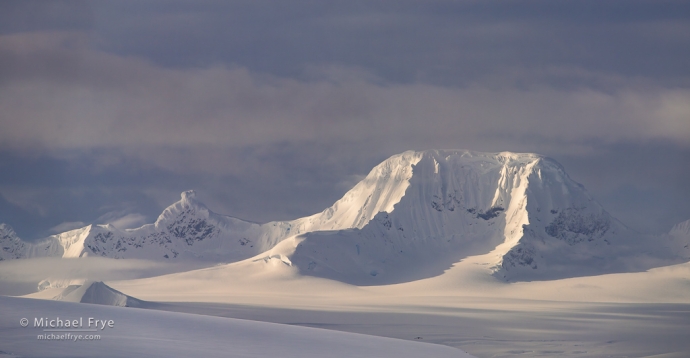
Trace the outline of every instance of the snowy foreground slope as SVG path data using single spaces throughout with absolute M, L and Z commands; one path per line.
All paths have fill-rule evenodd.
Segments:
M 158 311 L 6 297 L 0 296 L 0 356 L 21 357 L 227 357 L 389 357 L 393 358 L 444 357 L 470 358 L 471 356 L 457 349 L 444 346 L 326 330 L 260 322 Z M 95 332 L 44 332 L 45 327 L 34 327 L 34 319 L 55 320 L 59 317 L 62 321 L 82 319 L 83 328 L 89 329 L 88 324 L 89 318 L 105 321 L 113 320 L 112 327 L 97 328 Z M 64 335 L 71 334 L 71 340 L 49 340 L 36 338 L 42 334 Z M 72 340 L 75 335 L 100 335 L 98 340 Z M 23 318 L 29 319 L 29 327 L 22 327 L 19 321 Z
M 21 241 L 7 225 L 0 226 L 1 259 L 49 256 L 68 257 L 96 256 L 161 260 L 199 260 L 211 262 L 235 262 L 247 259 L 273 261 L 298 268 L 301 274 L 323 277 L 360 285 L 390 284 L 439 275 L 455 263 L 474 255 L 489 255 L 485 264 L 491 267 L 494 276 L 511 281 L 550 279 L 616 272 L 642 271 L 650 268 L 686 262 L 690 259 L 690 236 L 681 224 L 672 234 L 655 237 L 642 235 L 627 228 L 607 212 L 553 160 L 535 154 L 501 153 L 482 153 L 458 150 L 409 151 L 392 157 L 375 167 L 366 177 L 332 206 L 318 214 L 291 221 L 256 224 L 213 213 L 197 200 L 192 191 L 183 193 L 180 201 L 167 208 L 154 223 L 132 230 L 119 230 L 112 226 L 93 225 L 53 236 L 32 245 Z

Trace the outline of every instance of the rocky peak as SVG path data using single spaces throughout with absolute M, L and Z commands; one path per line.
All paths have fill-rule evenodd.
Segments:
M 162 227 L 169 226 L 169 224 L 191 216 L 199 218 L 208 219 L 211 214 L 207 207 L 204 204 L 197 200 L 195 191 L 191 190 L 181 193 L 181 199 L 177 202 L 167 207 L 160 215 L 155 223 L 156 227 Z
M 2 223 L 0 223 L 0 240 L 4 240 L 9 239 L 16 238 L 17 236 L 16 232 L 14 231 L 12 227 L 6 224 Z

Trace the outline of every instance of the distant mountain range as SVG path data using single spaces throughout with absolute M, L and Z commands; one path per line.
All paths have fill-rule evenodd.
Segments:
M 196 260 L 227 263 L 250 259 L 278 259 L 287 265 L 296 266 L 301 273 L 362 285 L 393 283 L 439 275 L 454 263 L 473 255 L 490 254 L 495 277 L 511 281 L 553 279 L 616 272 L 636 271 L 690 261 L 690 220 L 675 226 L 668 235 L 651 236 L 634 232 L 609 214 L 553 160 L 536 154 L 503 153 L 483 153 L 461 150 L 407 151 L 393 156 L 375 167 L 366 177 L 329 208 L 311 216 L 294 220 L 257 224 L 214 213 L 196 199 L 193 190 L 182 193 L 181 200 L 166 208 L 155 222 L 135 229 L 122 230 L 110 225 L 92 225 L 51 236 L 33 243 L 23 242 L 7 224 L 0 224 L 0 260 L 40 257 L 74 258 L 88 256 L 161 260 Z M 264 255 L 270 250 L 279 254 Z

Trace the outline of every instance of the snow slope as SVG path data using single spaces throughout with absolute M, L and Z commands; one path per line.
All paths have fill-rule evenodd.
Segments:
M 433 342 L 457 347 L 479 357 L 592 357 L 624 356 L 635 357 L 690 357 L 690 343 L 686 338 L 690 323 L 690 263 L 657 268 L 645 272 L 621 273 L 553 280 L 507 283 L 491 275 L 492 269 L 485 263 L 494 258 L 488 254 L 469 257 L 455 264 L 439 276 L 391 285 L 369 286 L 353 286 L 338 281 L 300 274 L 297 267 L 289 264 L 289 258 L 277 253 L 296 246 L 297 239 L 288 239 L 269 252 L 254 259 L 197 270 L 143 279 L 107 282 L 120 291 L 148 301 L 167 302 L 157 307 L 185 312 L 295 324 L 408 339 L 423 337 L 424 342 Z
M 392 358 L 443 357 L 471 358 L 471 356 L 457 349 L 445 346 L 318 329 L 224 318 L 127 308 L 77 304 L 73 303 L 5 297 L 0 296 L 0 356 L 19 357 L 134 357 L 138 356 L 155 357 L 370 357 Z M 89 317 L 101 320 L 113 320 L 113 327 L 106 327 L 95 332 L 44 332 L 43 327 L 34 327 L 34 318 L 57 319 L 72 320 L 82 318 L 85 328 Z M 74 335 L 98 334 L 99 340 L 52 340 L 36 339 L 39 334 L 63 335 L 68 333 Z M 29 319 L 29 327 L 22 327 L 19 323 L 22 318 Z

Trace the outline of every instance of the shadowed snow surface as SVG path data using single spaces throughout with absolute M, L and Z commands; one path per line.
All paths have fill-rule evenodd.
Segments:
M 233 319 L 148 310 L 6 297 L 0 296 L 0 354 L 12 357 L 201 357 L 250 357 L 254 358 L 273 357 L 382 357 L 399 358 L 438 357 L 471 358 L 471 356 L 457 349 L 445 346 L 318 329 Z M 95 332 L 75 332 L 71 335 L 99 334 L 101 339 L 85 341 L 57 340 L 37 340 L 38 334 L 67 334 L 63 332 L 44 332 L 42 327 L 34 327 L 35 317 L 68 320 L 83 318 L 84 326 L 90 317 L 102 320 L 113 320 L 115 325 Z M 27 328 L 20 325 L 21 318 L 27 318 L 30 324 Z

